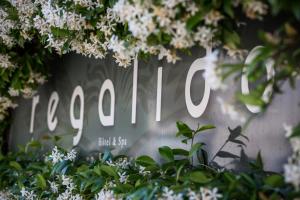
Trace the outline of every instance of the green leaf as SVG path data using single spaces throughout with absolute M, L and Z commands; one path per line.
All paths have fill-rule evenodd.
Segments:
M 273 187 L 280 187 L 284 185 L 284 180 L 283 176 L 282 176 L 278 174 L 273 174 L 275 175 L 271 175 L 265 178 L 264 182 L 265 184 L 270 186 Z
M 186 26 L 187 29 L 190 30 L 191 30 L 197 26 L 201 21 L 202 19 L 203 21 L 203 17 L 204 13 L 200 11 L 199 10 L 196 14 L 187 19 Z
M 178 129 L 178 133 L 177 131 L 176 137 L 178 137 L 182 135 L 186 137 L 191 139 L 193 135 L 192 136 L 193 131 L 189 126 L 182 122 L 178 121 L 176 124 Z
M 156 165 L 156 162 L 150 157 L 146 155 L 142 155 L 144 156 L 141 156 L 136 159 L 136 163 L 137 163 L 143 166 L 149 166 Z
M 193 144 L 193 145 L 190 150 L 189 153 L 189 157 L 192 157 L 195 153 L 201 149 L 204 144 L 205 143 L 201 143 L 200 142 Z
M 265 105 L 265 103 L 261 98 L 256 96 L 257 95 L 246 94 L 248 95 L 244 94 L 238 94 L 237 97 L 240 101 L 246 104 L 251 105 L 259 106 L 261 107 Z
M 214 129 L 216 127 L 213 125 L 205 125 L 203 126 L 198 129 L 197 129 L 196 133 L 211 129 Z
M 179 165 L 181 166 L 177 169 L 176 174 L 176 182 L 178 182 L 180 175 L 181 172 L 185 165 L 186 164 L 181 164 L 183 165 Z
M 199 183 L 203 183 L 201 184 L 207 183 L 211 181 L 211 177 L 210 179 L 207 175 L 206 177 L 206 174 L 200 171 L 196 171 L 189 174 L 189 179 L 194 182 Z
M 189 151 L 185 150 L 186 149 L 174 148 L 176 149 L 172 149 L 174 155 L 178 155 L 187 156 L 189 155 Z
M 38 187 L 42 189 L 45 189 L 47 187 L 46 182 L 44 178 L 41 174 L 37 174 L 36 177 L 36 182 Z
M 110 166 L 105 165 L 101 165 L 100 167 L 101 171 L 103 171 L 104 172 L 110 176 L 117 178 L 118 176 L 114 168 Z
M 199 163 L 206 165 L 208 165 L 208 155 L 206 151 L 202 149 L 201 150 L 197 152 L 197 156 Z
M 101 176 L 101 170 L 100 165 L 98 165 L 94 167 L 93 170 L 98 176 Z
M 232 19 L 234 16 L 234 12 L 232 8 L 233 8 L 232 3 L 232 1 L 230 0 L 224 0 L 223 2 L 224 6 L 224 10 L 226 14 L 228 14 Z
M 229 152 L 224 151 L 220 151 L 216 154 L 218 157 L 225 158 L 238 158 L 240 157 L 236 155 Z
M 9 164 L 9 166 L 15 168 L 17 170 L 22 170 L 22 168 L 20 164 L 18 162 L 14 161 L 10 161 Z
M 248 175 L 244 173 L 241 173 L 240 175 L 244 181 L 246 181 L 249 186 L 250 187 L 251 186 L 254 190 L 256 188 L 256 184 L 254 180 Z
M 174 161 L 174 157 L 173 152 L 171 148 L 167 146 L 164 146 L 159 148 L 159 152 L 163 159 L 164 159 L 169 162 L 170 162 Z
M 293 127 L 291 136 L 288 138 L 299 137 L 300 137 L 300 122 L 297 126 Z

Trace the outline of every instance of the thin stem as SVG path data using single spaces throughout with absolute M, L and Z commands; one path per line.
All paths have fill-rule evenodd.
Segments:
M 210 165 L 213 160 L 214 162 L 214 160 L 217 156 L 218 152 L 220 152 L 225 146 L 229 141 L 230 140 L 226 140 L 225 142 L 219 149 L 213 157 L 209 163 Z
M 194 142 L 194 134 L 193 134 L 191 142 L 191 146 L 190 148 L 191 150 Z M 193 167 L 193 156 L 192 154 L 191 161 Z

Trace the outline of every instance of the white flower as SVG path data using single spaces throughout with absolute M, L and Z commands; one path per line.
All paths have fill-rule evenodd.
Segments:
M 12 100 L 6 97 L 1 97 L 0 95 L 0 111 L 4 112 L 10 108 L 14 108 L 13 109 L 17 107 L 18 105 L 12 102 Z
M 190 189 L 188 191 L 187 197 L 188 195 L 189 200 L 201 200 L 201 196 L 195 192 Z
M 21 196 L 24 197 L 25 197 L 25 196 L 27 192 L 25 188 L 23 186 L 21 190 L 20 193 L 21 191 Z
M 10 68 L 14 68 L 14 66 L 10 61 L 10 56 L 6 54 L 0 54 L 0 67 L 3 68 L 7 69 Z
M 243 123 L 247 120 L 246 119 L 241 113 L 236 110 L 234 106 L 224 101 L 221 97 L 217 97 L 217 101 L 220 105 L 222 114 L 227 115 L 229 116 L 231 120 L 237 121 L 241 121 L 239 122 Z
M 162 1 L 163 4 L 164 5 L 169 8 L 172 8 L 178 5 L 179 4 L 184 2 L 184 0 L 166 0 Z
M 191 13 L 191 15 L 195 15 L 198 11 L 199 9 L 195 3 L 194 2 L 191 2 L 187 3 L 187 8 L 186 6 L 187 11 Z
M 52 151 L 51 155 L 49 157 L 51 161 L 52 159 L 52 163 L 55 164 L 62 161 L 64 157 L 64 156 L 58 149 L 56 145 Z
M 247 1 L 246 5 L 245 6 L 246 13 L 247 17 L 251 18 L 252 19 L 262 19 L 262 15 L 265 15 L 267 12 L 268 6 L 262 2 L 261 1 L 257 1 L 251 0 L 253 1 Z
M 225 90 L 227 87 L 224 83 L 222 79 L 220 69 L 217 64 L 218 56 L 217 58 L 218 53 L 219 52 L 215 51 L 211 53 L 210 53 L 203 58 L 205 61 L 205 70 L 203 74 L 203 76 L 206 82 L 210 87 L 213 90 L 219 90 L 217 89 Z
M 66 190 L 62 193 L 58 195 L 60 196 L 57 197 L 57 200 L 69 200 L 70 199 L 72 195 L 70 190 Z
M 100 4 L 98 1 L 88 0 L 74 0 L 74 4 L 76 5 L 80 5 L 80 6 L 88 8 L 88 10 L 95 9 L 93 8 L 100 7 L 98 8 L 103 7 L 103 4 Z
M 72 182 L 71 178 L 70 178 L 65 175 L 63 175 L 61 176 L 62 180 L 62 185 L 67 186 L 71 184 L 72 184 Z
M 30 87 L 28 86 L 24 86 L 26 87 L 22 89 L 21 92 L 23 93 L 23 97 L 27 99 L 32 98 L 35 94 L 37 92 Z
M 145 171 L 146 168 L 142 166 L 140 166 L 138 167 L 139 173 L 140 174 L 144 176 L 145 176 L 151 173 L 150 171 Z
M 211 190 L 207 188 L 200 188 L 200 192 L 201 194 L 202 200 L 216 200 L 222 197 L 222 195 L 218 193 L 218 189 L 216 188 L 214 188 Z
M 300 138 L 298 137 L 294 137 L 290 139 L 290 142 L 294 153 L 300 153 Z M 300 158 L 299 159 L 300 161 Z
M 159 50 L 159 52 L 158 59 L 160 60 L 164 58 L 165 56 L 166 58 L 168 63 L 172 63 L 174 64 L 179 60 L 181 59 L 176 55 L 176 52 L 171 52 L 171 50 L 167 49 L 166 49 L 163 47 L 162 46 Z
M 217 26 L 219 21 L 224 18 L 219 11 L 213 10 L 209 12 L 204 18 L 205 24 L 215 26 Z
M 25 200 L 35 200 L 37 197 L 34 193 L 33 191 L 28 191 L 23 187 L 20 192 L 21 192 L 21 196 L 24 197 Z
M 73 194 L 70 198 L 70 200 L 83 200 L 83 198 L 78 194 L 74 195 Z
M 248 52 L 247 50 L 242 50 L 234 48 L 228 47 L 230 46 L 225 45 L 223 48 L 227 51 L 228 56 L 234 59 L 242 60 Z
M 9 47 L 10 49 L 15 43 L 15 39 L 10 35 L 13 28 L 18 28 L 18 27 L 15 22 L 9 19 L 9 15 L 8 14 L 3 8 L 0 8 L 0 25 L 1 23 L 0 30 L 0 39 L 2 39 L 3 43 Z
M 20 91 L 11 87 L 10 87 L 8 91 L 9 95 L 13 97 L 19 96 L 20 92 Z
M 299 190 L 300 184 L 300 166 L 298 162 L 298 164 L 294 164 L 290 163 L 284 165 L 284 172 L 285 182 L 293 184 L 294 187 L 298 190 Z
M 77 155 L 77 151 L 76 153 L 75 149 L 73 149 L 69 152 L 68 152 L 64 159 L 65 160 L 75 161 Z
M 202 27 L 198 27 L 197 30 L 197 31 L 194 36 L 194 40 L 197 42 L 199 42 L 199 45 L 205 47 L 205 48 L 210 46 L 211 41 L 212 43 L 212 39 L 214 35 L 214 31 L 215 32 L 213 29 L 203 26 Z
M 291 136 L 293 131 L 293 127 L 292 126 L 285 123 L 283 123 L 283 127 L 285 131 L 285 137 L 287 137 L 287 138 Z
M 102 189 L 99 193 L 95 195 L 95 199 L 98 200 L 117 200 L 117 199 L 114 195 L 113 191 L 109 190 L 106 190 Z
M 119 179 L 120 183 L 126 183 L 128 178 L 128 175 L 127 177 L 126 172 L 121 173 L 119 172 L 118 171 Z
M 54 182 L 48 181 L 48 182 L 50 185 L 51 191 L 54 193 L 58 193 L 58 185 Z
M 38 9 L 36 5 L 34 4 L 32 0 L 21 0 L 23 1 L 17 0 L 10 0 L 11 4 L 16 8 L 20 22 L 21 29 L 22 31 L 22 35 L 25 36 L 25 39 L 30 39 L 28 34 L 26 32 L 30 30 L 33 26 L 31 20 L 33 16 Z
M 12 194 L 7 191 L 0 191 L 0 199 L 3 200 L 11 200 L 11 196 L 14 196 Z
M 174 191 L 169 189 L 170 188 L 164 187 L 163 190 L 162 196 L 163 198 L 161 199 L 168 200 L 183 200 L 183 195 L 181 194 L 175 194 Z

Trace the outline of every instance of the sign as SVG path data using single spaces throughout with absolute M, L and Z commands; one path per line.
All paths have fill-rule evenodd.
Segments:
M 10 132 L 10 147 L 13 151 L 18 144 L 24 144 L 32 138 L 39 139 L 46 135 L 56 135 L 63 136 L 62 145 L 67 148 L 77 146 L 87 154 L 107 148 L 113 149 L 114 153 L 124 153 L 134 156 L 145 154 L 153 156 L 157 155 L 157 148 L 166 145 L 185 148 L 175 136 L 176 132 L 176 121 L 183 121 L 195 128 L 200 124 L 214 124 L 217 128 L 199 136 L 197 139 L 206 143 L 208 152 L 215 153 L 225 141 L 229 133 L 227 127 L 234 128 L 242 123 L 238 121 L 233 121 L 226 115 L 222 114 L 220 106 L 217 100 L 219 96 L 227 100 L 232 100 L 236 91 L 241 91 L 245 94 L 250 92 L 247 79 L 244 75 L 241 81 L 228 80 L 231 87 L 225 93 L 212 91 L 202 76 L 204 65 L 203 58 L 207 52 L 199 49 L 193 49 L 191 56 L 183 55 L 182 60 L 174 65 L 152 58 L 148 61 L 135 60 L 134 64 L 130 69 L 119 68 L 111 57 L 102 60 L 98 60 L 73 54 L 66 55 L 52 63 L 53 74 L 48 83 L 40 87 L 36 95 L 31 100 L 19 99 L 19 107 L 14 111 L 13 120 Z M 274 101 L 266 113 L 260 114 L 260 110 L 256 107 L 245 105 L 235 105 L 247 116 L 256 112 L 255 118 L 243 133 L 251 140 L 247 144 L 246 152 L 249 157 L 255 157 L 260 150 L 266 162 L 266 170 L 280 171 L 281 163 L 285 162 L 290 152 L 288 141 L 284 138 L 283 122 L 295 123 L 300 117 L 300 110 L 297 100 L 300 96 L 300 91 L 289 89 L 289 85 L 285 85 L 286 94 L 275 97 Z M 273 64 L 269 60 L 266 65 L 267 76 L 268 80 L 274 76 Z M 240 151 L 240 147 L 231 144 L 226 150 L 236 154 Z M 245 62 L 250 62 L 259 47 L 253 47 Z M 271 93 L 271 88 L 266 88 L 263 98 L 268 99 Z M 224 166 L 228 163 L 228 159 L 218 159 L 219 164 Z

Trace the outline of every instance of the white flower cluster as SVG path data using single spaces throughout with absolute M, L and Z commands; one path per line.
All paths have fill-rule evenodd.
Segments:
M 114 195 L 113 191 L 104 189 L 103 189 L 96 195 L 95 196 L 95 200 L 118 200 L 121 198 L 119 198 L 115 195 Z
M 212 90 L 216 90 L 220 89 L 223 90 L 227 88 L 227 87 L 224 83 L 221 76 L 222 75 L 221 68 L 218 68 L 218 63 L 217 65 L 218 57 L 217 59 L 218 52 L 216 51 L 212 53 L 207 53 L 209 54 L 204 57 L 205 63 L 205 70 L 203 74 L 203 76 L 206 82 L 210 87 Z
M 284 165 L 284 173 L 285 181 L 288 183 L 292 184 L 295 188 L 297 190 L 299 190 L 300 188 L 300 138 L 298 137 L 293 137 L 289 139 L 292 147 L 293 152 L 291 156 L 288 159 L 288 163 Z M 285 124 L 283 126 L 285 130 L 286 134 L 285 133 L 286 137 L 290 137 L 292 135 L 293 131 L 293 127 L 289 125 Z
M 0 54 L 0 68 L 4 68 L 7 69 L 16 67 L 11 63 L 13 62 L 10 62 L 10 56 L 6 54 Z
M 13 109 L 17 107 L 18 105 L 12 102 L 12 100 L 7 97 L 1 97 L 0 95 L 0 121 L 2 121 L 8 113 L 8 111 L 10 108 L 14 108 Z
M 46 37 L 47 46 L 55 49 L 59 54 L 63 54 L 72 51 L 79 53 L 86 56 L 92 56 L 96 58 L 103 58 L 110 49 L 113 53 L 117 63 L 121 66 L 128 67 L 139 52 L 149 53 L 154 55 L 158 55 L 159 59 L 166 58 L 168 62 L 175 63 L 179 58 L 175 49 L 183 49 L 198 45 L 205 47 L 211 45 L 219 22 L 223 17 L 219 11 L 213 10 L 208 13 L 204 18 L 204 25 L 195 31 L 188 30 L 187 25 L 188 18 L 196 14 L 199 10 L 198 5 L 191 1 L 173 0 L 163 1 L 159 6 L 150 1 L 133 0 L 135 1 L 118 0 L 112 8 L 103 8 L 105 6 L 96 0 L 84 0 L 66 1 L 59 4 L 51 0 L 38 0 L 34 1 L 28 0 L 21 1 L 15 0 L 10 0 L 11 4 L 15 7 L 18 12 L 22 34 L 25 39 L 31 39 L 27 32 L 34 27 L 41 35 Z M 105 12 L 95 16 L 99 22 L 92 25 L 87 17 L 76 10 L 76 6 L 80 6 L 90 11 L 102 8 Z M 169 45 L 168 49 L 160 44 L 151 46 L 148 42 L 149 36 L 162 34 L 170 37 Z M 123 38 L 115 34 L 115 29 L 117 22 L 126 25 L 131 33 L 132 37 Z M 7 14 L 3 9 L 0 20 L 5 20 L 6 28 L 3 28 L 3 35 L 8 35 L 9 30 L 14 27 L 13 21 L 6 20 Z M 177 16 L 180 11 L 179 7 L 184 8 L 187 14 L 183 17 L 179 18 Z M 56 35 L 63 31 L 65 34 L 58 36 Z
M 115 161 L 113 163 L 112 160 L 110 160 L 106 161 L 106 164 L 110 166 L 117 167 L 119 169 L 123 170 L 128 168 L 130 164 L 130 161 L 129 163 L 128 158 L 120 158 Z
M 231 120 L 236 121 L 238 121 L 245 124 L 246 120 L 245 116 L 234 107 L 234 105 L 224 101 L 221 97 L 217 97 L 217 100 L 220 105 L 221 110 L 222 114 L 227 115 L 229 116 Z
M 69 0 L 70 2 L 74 2 L 75 5 L 79 5 L 88 9 L 89 10 L 94 9 L 98 7 L 102 7 L 104 5 L 99 4 L 99 2 L 94 0 L 75 0 L 71 1 Z
M 65 187 L 65 191 L 59 194 L 59 197 L 58 195 L 57 200 L 80 200 L 84 199 L 78 194 L 75 194 L 74 189 L 75 191 L 75 184 L 73 182 L 72 178 L 65 175 L 62 175 L 61 178 L 61 185 Z M 54 185 L 50 185 L 52 186 L 51 189 L 56 189 Z
M 221 198 L 222 198 L 222 194 L 218 193 L 218 188 L 208 189 L 210 188 L 200 188 L 200 190 L 199 192 L 195 191 L 193 191 L 189 189 L 186 195 L 187 196 L 189 200 L 217 200 Z M 174 191 L 164 186 L 162 194 L 160 198 L 157 199 L 162 200 L 181 200 L 185 199 L 183 194 L 181 193 L 176 194 Z
M 267 14 L 267 12 L 268 6 L 262 2 L 260 1 L 253 0 L 251 1 L 247 1 L 247 3 L 245 5 L 245 10 L 247 17 L 251 18 L 252 19 L 262 19 L 262 16 Z
M 152 54 L 158 54 L 158 59 L 166 58 L 168 62 L 175 63 L 179 58 L 176 54 L 176 49 L 183 49 L 191 47 L 197 44 L 206 47 L 211 41 L 216 30 L 211 26 L 216 26 L 223 17 L 218 11 L 211 11 L 205 18 L 205 24 L 208 26 L 199 27 L 197 32 L 189 31 L 186 27 L 187 17 L 183 19 L 177 19 L 176 16 L 179 10 L 176 6 L 180 5 L 184 7 L 189 14 L 189 16 L 194 15 L 198 10 L 197 6 L 193 2 L 178 0 L 173 0 L 163 1 L 161 6 L 155 6 L 152 1 L 147 2 L 136 0 L 131 3 L 129 1 L 119 0 L 112 9 L 117 17 L 118 21 L 124 24 L 128 24 L 128 29 L 136 39 L 134 44 L 130 44 L 114 36 L 110 42 L 109 48 L 116 54 L 114 55 L 119 65 L 126 66 L 130 64 L 136 54 L 141 51 Z M 171 36 L 170 49 L 167 49 L 160 45 L 152 46 L 146 45 L 148 37 L 152 34 L 158 34 L 162 31 L 167 35 Z
M 4 9 L 0 7 L 0 25 L 1 23 L 0 30 L 0 42 L 2 39 L 2 41 L 6 46 L 11 47 L 14 45 L 15 41 L 15 39 L 10 35 L 12 30 L 16 25 L 15 21 L 12 20 L 8 18 L 8 13 Z
M 13 199 L 11 197 L 13 196 L 10 192 L 6 191 L 0 191 L 0 199 L 3 200 L 8 200 Z
M 56 194 L 57 192 L 58 194 L 58 184 L 54 182 L 48 181 L 49 185 L 50 183 L 50 188 L 52 192 Z
M 151 172 L 144 169 L 146 169 L 146 168 L 142 166 L 139 165 L 138 167 L 139 173 L 140 174 L 144 176 L 146 176 L 150 174 L 151 174 Z
M 179 193 L 180 194 L 177 194 L 172 190 L 166 187 L 164 187 L 163 189 L 162 196 L 158 199 L 161 200 L 183 200 L 183 194 Z
M 21 0 L 23 1 L 17 0 L 10 0 L 11 5 L 15 7 L 18 13 L 19 21 L 22 36 L 26 39 L 31 39 L 28 33 L 33 27 L 32 19 L 34 15 L 37 10 L 37 8 L 34 4 L 32 0 Z
M 36 200 L 37 198 L 36 193 L 35 195 L 33 191 L 28 191 L 23 187 L 21 191 L 19 192 L 21 192 L 21 196 L 26 200 Z
M 66 154 L 65 154 L 61 151 L 59 150 L 57 146 L 55 146 L 52 151 L 51 155 L 49 155 L 48 160 L 51 160 L 53 164 L 57 164 L 56 163 L 64 161 L 64 160 L 75 161 L 77 154 L 77 152 L 73 149 L 69 152 Z

